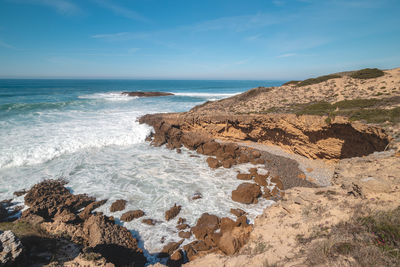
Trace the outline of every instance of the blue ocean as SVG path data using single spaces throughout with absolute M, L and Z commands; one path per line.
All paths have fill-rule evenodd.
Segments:
M 152 147 L 144 140 L 152 130 L 148 125 L 140 125 L 137 120 L 140 116 L 150 113 L 187 111 L 197 105 L 209 100 L 216 100 L 232 96 L 258 86 L 280 86 L 282 81 L 245 81 L 141 80 L 35 80 L 0 80 L 0 199 L 13 198 L 15 202 L 23 204 L 23 197 L 16 198 L 12 193 L 17 190 L 28 189 L 33 185 L 45 179 L 64 179 L 68 181 L 68 187 L 75 193 L 86 193 L 99 199 L 108 199 L 107 203 L 97 210 L 118 218 L 123 212 L 109 213 L 109 207 L 115 199 L 124 199 L 128 201 L 126 210 L 141 209 L 146 213 L 145 217 L 154 219 L 159 222 L 154 226 L 149 226 L 138 220 L 123 224 L 140 238 L 143 248 L 149 252 L 155 252 L 164 246 L 160 241 L 164 236 L 165 242 L 179 240 L 174 221 L 164 222 L 164 212 L 176 203 L 183 206 L 180 217 L 185 217 L 191 226 L 202 213 L 207 212 L 221 216 L 232 216 L 229 212 L 230 208 L 242 208 L 249 212 L 250 219 L 254 219 L 271 201 L 263 200 L 250 208 L 230 200 L 231 192 L 242 182 L 236 179 L 236 171 L 247 168 L 246 164 L 236 166 L 231 169 L 219 169 L 215 171 L 208 168 L 203 155 L 189 156 L 196 153 L 185 149 L 179 154 L 164 147 Z M 158 91 L 175 93 L 171 96 L 140 98 L 120 95 L 124 91 Z M 190 197 L 199 192 L 204 197 L 194 202 Z

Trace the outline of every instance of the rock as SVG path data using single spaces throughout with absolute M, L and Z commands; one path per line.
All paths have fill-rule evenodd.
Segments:
M 65 183 L 64 181 L 56 180 L 47 180 L 33 186 L 27 193 L 24 198 L 26 205 L 30 207 L 28 212 L 38 215 L 42 217 L 46 220 L 53 218 L 56 213 L 60 213 L 61 211 L 66 210 L 71 213 L 75 214 L 81 209 L 85 207 L 89 204 L 95 201 L 95 198 L 89 197 L 85 194 L 73 195 L 64 187 Z
M 179 237 L 186 239 L 190 238 L 192 234 L 190 233 L 192 232 L 186 231 L 188 232 L 182 231 L 181 230 L 178 234 Z
M 182 150 L 179 148 L 177 148 L 176 151 L 179 155 L 180 154 L 182 153 Z
M 249 170 L 250 174 L 254 175 L 258 174 L 257 169 L 258 168 L 250 168 Z
M 86 220 L 90 215 L 93 210 L 105 204 L 107 200 L 100 200 L 102 201 L 97 201 L 93 202 L 86 206 L 84 210 L 81 212 L 80 212 L 78 216 L 83 220 Z
M 60 209 L 54 216 L 54 221 L 59 221 L 65 223 L 72 223 L 76 221 L 78 217 L 74 214 L 70 212 L 67 210 L 62 210 L 60 213 Z
M 177 250 L 171 255 L 167 262 L 167 266 L 172 267 L 179 267 L 184 263 L 184 259 L 182 250 Z
M 229 231 L 223 233 L 222 236 L 219 240 L 218 244 L 218 248 L 227 255 L 232 255 L 237 252 L 238 252 L 241 247 L 245 244 L 246 244 L 249 238 L 252 227 L 248 226 L 249 227 L 236 227 Z
M 5 220 L 9 215 L 7 210 L 1 203 L 0 205 L 0 222 Z
M 196 238 L 200 240 L 204 240 L 204 239 L 207 235 L 212 233 L 216 230 L 219 229 L 220 220 L 217 216 L 208 214 L 209 213 L 203 213 L 202 215 L 197 221 L 196 225 L 191 229 Z
M 206 161 L 207 162 L 209 167 L 213 169 L 219 168 L 221 165 L 220 161 L 217 159 L 212 157 L 208 157 Z
M 124 214 L 123 213 L 120 219 L 123 221 L 128 222 L 132 221 L 134 219 L 139 218 L 145 215 L 145 213 L 141 210 L 135 210 L 126 212 Z
M 84 234 L 85 242 L 88 246 L 92 247 L 94 251 L 101 254 L 108 260 L 118 266 L 129 265 L 144 266 L 146 260 L 141 249 L 138 246 L 137 240 L 132 235 L 130 231 L 124 227 L 116 224 L 107 217 L 99 214 L 92 214 L 83 224 L 83 228 L 82 230 Z
M 256 183 L 261 186 L 265 186 L 267 185 L 267 181 L 268 175 L 262 175 L 259 174 L 255 175 L 255 180 L 254 178 L 255 183 Z
M 212 156 L 210 155 L 215 155 L 215 154 L 221 147 L 222 146 L 218 143 L 214 141 L 210 141 L 202 145 L 202 152 L 201 154 L 207 155 Z
M 155 221 L 152 219 L 144 219 L 141 221 L 145 224 L 153 226 L 155 225 Z
M 165 254 L 172 255 L 174 251 L 176 251 L 183 242 L 185 240 L 183 239 L 178 242 L 171 242 L 164 246 L 161 252 L 161 253 L 165 255 Z
M 182 224 L 186 222 L 186 219 L 181 217 L 180 217 L 177 222 L 177 224 Z
M 256 150 L 253 150 L 251 153 L 252 158 L 256 159 L 257 158 L 261 157 L 261 155 L 260 151 Z
M 236 190 L 232 191 L 232 200 L 238 202 L 246 204 L 254 204 L 258 203 L 258 198 L 261 194 L 261 190 L 259 185 L 254 184 L 250 183 L 242 183 L 242 184 L 238 186 Z
M 179 204 L 177 207 L 176 203 L 172 208 L 165 212 L 165 219 L 168 221 L 174 218 L 180 213 L 181 207 Z
M 239 173 L 237 175 L 237 179 L 242 180 L 251 180 L 253 176 L 251 174 Z
M 126 200 L 120 199 L 119 199 L 112 203 L 112 204 L 110 208 L 110 212 L 112 212 L 121 211 L 125 209 L 126 205 Z
M 246 212 L 244 210 L 240 209 L 230 209 L 230 212 L 236 216 L 237 217 L 241 217 L 241 216 L 246 214 Z
M 276 187 L 281 190 L 284 190 L 284 186 L 279 176 L 273 176 L 275 177 L 271 178 L 271 182 L 276 184 Z
M 23 246 L 21 242 L 15 235 L 12 231 L 7 231 L 1 232 L 0 230 L 0 250 L 1 248 L 0 257 L 0 266 L 15 266 L 19 265 L 18 262 L 22 259 L 24 250 Z
M 23 211 L 20 219 L 18 220 L 26 222 L 33 225 L 38 225 L 45 221 L 43 217 L 37 215 L 32 213 L 30 210 L 30 209 Z
M 270 199 L 274 196 L 270 193 L 272 192 L 266 187 L 264 187 L 264 194 L 261 196 L 266 199 Z
M 258 159 L 251 160 L 250 163 L 254 165 L 263 164 L 265 164 L 265 160 L 260 158 L 256 158 Z
M 174 95 L 173 93 L 163 92 L 143 92 L 140 91 L 136 92 L 123 92 L 120 94 L 124 95 L 136 97 L 148 97 L 165 96 L 169 96 Z
M 175 227 L 179 230 L 183 230 L 191 227 L 187 224 L 179 224 Z
M 182 143 L 189 149 L 194 150 L 196 149 L 207 141 L 208 138 L 200 134 L 193 132 L 188 132 L 183 135 L 181 139 Z
M 222 166 L 225 168 L 230 168 L 237 162 L 234 159 L 230 158 L 226 159 L 225 158 L 222 162 Z
M 201 193 L 197 192 L 192 196 L 192 200 L 195 200 L 203 198 L 202 197 Z
M 12 193 L 17 197 L 21 196 L 27 193 L 27 190 L 25 189 L 22 190 L 13 192 L 15 193 Z
M 250 161 L 248 156 L 246 154 L 242 153 L 241 153 L 239 157 L 238 156 L 237 161 L 239 164 L 248 163 Z

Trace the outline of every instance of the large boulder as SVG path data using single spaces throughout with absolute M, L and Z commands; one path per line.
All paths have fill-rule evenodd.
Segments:
M 23 246 L 21 242 L 15 235 L 12 231 L 7 231 L 1 232 L 0 230 L 0 266 L 18 266 L 18 264 L 21 260 L 23 256 L 23 252 L 24 250 Z
M 132 210 L 134 211 L 130 211 L 126 212 L 123 214 L 122 215 L 120 219 L 121 219 L 121 221 L 129 222 L 133 220 L 134 219 L 139 218 L 145 215 L 145 213 L 141 210 Z
M 211 215 L 207 213 L 203 213 L 202 215 L 197 221 L 196 225 L 191 229 L 196 238 L 200 240 L 205 240 L 206 236 L 211 234 L 220 227 L 220 218 L 215 215 Z
M 207 162 L 209 167 L 213 169 L 219 168 L 221 165 L 220 161 L 217 159 L 213 157 L 208 157 L 206 161 Z
M 238 202 L 246 204 L 254 204 L 258 203 L 258 197 L 262 194 L 260 186 L 256 184 L 250 183 L 243 183 L 238 186 L 236 190 L 232 191 L 232 200 Z

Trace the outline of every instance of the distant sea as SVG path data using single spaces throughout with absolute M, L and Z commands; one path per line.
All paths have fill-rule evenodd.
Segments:
M 207 212 L 222 216 L 232 216 L 229 212 L 230 208 L 242 208 L 250 211 L 250 220 L 260 213 L 271 202 L 264 199 L 250 209 L 230 199 L 231 192 L 241 183 L 236 178 L 236 169 L 245 167 L 239 166 L 229 170 L 223 169 L 213 171 L 208 168 L 204 156 L 188 157 L 195 152 L 185 150 L 180 154 L 162 147 L 153 147 L 145 142 L 145 137 L 151 132 L 151 128 L 136 121 L 138 117 L 150 113 L 187 111 L 193 107 L 206 101 L 225 98 L 259 86 L 280 86 L 283 81 L 250 81 L 138 80 L 16 80 L 2 79 L 0 83 L 0 200 L 10 198 L 22 203 L 24 197 L 14 198 L 13 192 L 17 190 L 28 189 L 33 185 L 45 179 L 64 179 L 69 182 L 67 186 L 75 193 L 86 193 L 99 199 L 108 199 L 107 204 L 97 210 L 118 217 L 124 212 L 109 213 L 109 206 L 115 199 L 126 199 L 128 203 L 126 211 L 132 209 L 141 209 L 146 212 L 146 217 L 161 221 L 155 227 L 142 224 L 140 219 L 124 224 L 135 235 L 140 238 L 143 247 L 149 252 L 154 252 L 163 247 L 159 240 L 165 235 L 165 242 L 179 240 L 175 227 L 176 221 L 164 222 L 164 212 L 175 203 L 182 205 L 181 217 L 185 217 L 191 226 L 202 213 Z M 176 94 L 172 96 L 145 98 L 128 97 L 120 94 L 124 91 L 155 91 L 170 92 Z M 201 193 L 204 198 L 194 201 L 190 198 L 196 193 Z

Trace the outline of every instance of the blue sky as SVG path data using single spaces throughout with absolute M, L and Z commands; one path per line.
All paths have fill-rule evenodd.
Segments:
M 297 79 L 335 72 L 370 67 L 389 68 L 400 67 L 400 0 L 253 0 L 242 1 L 236 0 L 184 0 L 180 1 L 150 0 L 113 1 L 108 0 L 0 0 L 0 77 L 55 77 L 163 79 Z

